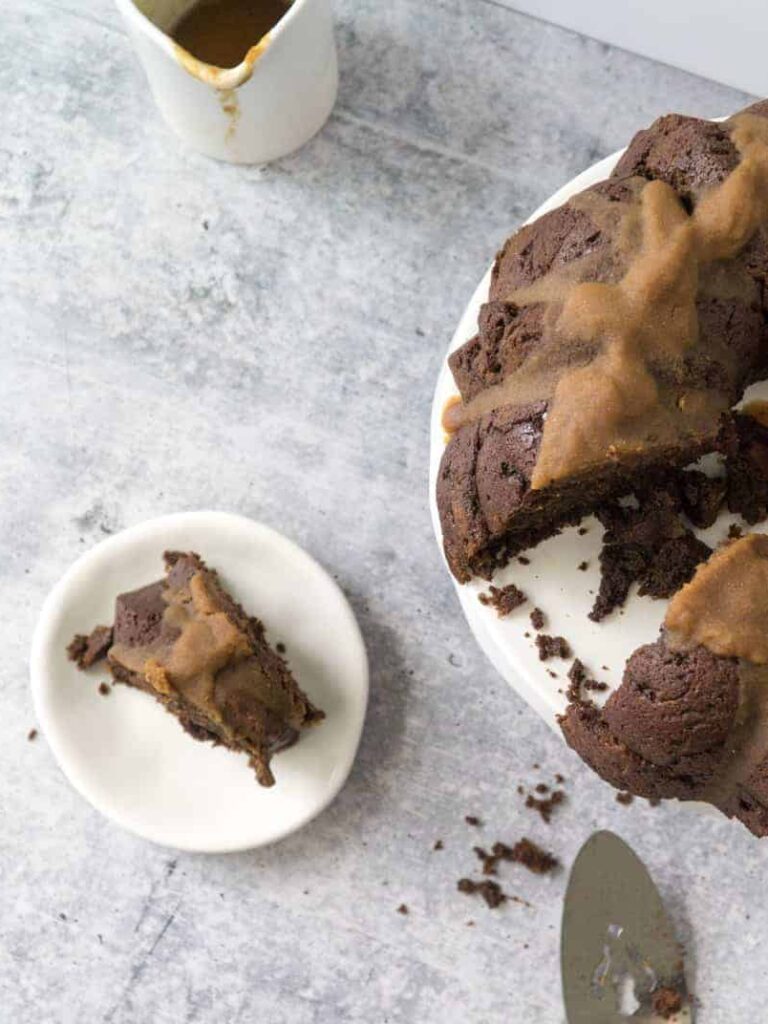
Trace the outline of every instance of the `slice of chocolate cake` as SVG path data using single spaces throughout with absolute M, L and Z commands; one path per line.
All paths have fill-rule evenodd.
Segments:
M 670 602 L 660 639 L 637 650 L 628 660 L 621 685 L 601 708 L 577 697 L 561 721 L 566 740 L 599 775 L 620 790 L 653 799 L 706 800 L 742 822 L 758 836 L 768 835 L 768 536 L 751 534 L 720 548 Z
M 325 714 L 313 706 L 297 684 L 284 660 L 267 644 L 263 623 L 247 615 L 225 590 L 217 574 L 194 553 L 166 552 L 166 578 L 117 597 L 111 646 L 88 644 L 88 638 L 78 637 L 68 649 L 71 658 L 81 663 L 83 652 L 93 648 L 106 655 L 113 679 L 149 692 L 178 718 L 183 727 L 196 739 L 208 740 L 248 754 L 259 782 L 266 787 L 275 784 L 270 764 L 273 755 L 298 741 L 301 730 L 322 720 Z M 93 634 L 103 641 L 105 627 L 97 627 Z
M 559 530 L 608 499 L 633 490 L 644 477 L 662 467 L 684 466 L 718 447 L 722 420 L 749 384 L 764 377 L 768 366 L 765 281 L 768 276 L 768 102 L 758 103 L 723 124 L 670 114 L 636 137 L 609 178 L 523 228 L 507 242 L 496 258 L 488 301 L 480 312 L 478 333 L 448 360 L 461 398 L 445 409 L 444 424 L 451 436 L 441 461 L 436 494 L 448 564 L 459 581 L 491 576 L 510 556 Z

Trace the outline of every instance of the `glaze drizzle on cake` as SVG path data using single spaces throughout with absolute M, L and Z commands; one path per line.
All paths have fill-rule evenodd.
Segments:
M 453 432 L 441 465 L 437 494 L 448 564 L 459 580 L 491 575 L 512 554 L 577 519 L 607 497 L 626 491 L 643 473 L 664 464 L 683 465 L 716 447 L 721 417 L 767 369 L 763 285 L 768 272 L 768 247 L 762 230 L 768 216 L 768 104 L 762 102 L 722 125 L 671 115 L 635 138 L 611 177 L 520 231 L 497 257 L 489 301 L 480 313 L 480 334 L 452 355 L 450 363 L 463 401 L 446 409 L 444 425 Z

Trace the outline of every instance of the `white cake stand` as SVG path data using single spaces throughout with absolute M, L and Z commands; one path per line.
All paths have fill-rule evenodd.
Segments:
M 531 564 L 523 565 L 516 560 L 495 574 L 494 583 L 501 586 L 514 581 L 531 600 L 504 619 L 499 619 L 494 609 L 479 603 L 478 595 L 488 588 L 482 580 L 456 586 L 460 603 L 475 638 L 498 671 L 523 698 L 560 735 L 555 718 L 565 710 L 566 673 L 570 663 L 556 659 L 540 662 L 528 613 L 537 605 L 547 617 L 546 633 L 564 636 L 593 675 L 613 687 L 620 683 L 625 661 L 638 646 L 656 639 L 667 603 L 631 595 L 624 609 L 600 623 L 593 623 L 587 617 L 599 584 L 598 558 L 603 530 L 592 517 L 581 524 L 589 530 L 584 536 L 571 527 L 527 553 Z M 445 441 L 440 419 L 446 401 L 457 393 L 446 359 L 439 375 L 432 405 L 430 445 L 430 506 L 435 533 L 442 552 L 442 534 L 435 497 L 435 486 Z M 530 221 L 559 206 L 576 193 L 608 177 L 624 150 L 598 162 L 561 188 L 532 215 Z M 479 308 L 489 295 L 490 269 L 475 291 L 459 323 L 448 350 L 448 356 L 476 333 Z M 712 547 L 721 541 L 738 517 L 723 514 L 711 529 L 697 532 Z M 768 397 L 767 384 L 750 389 L 747 398 Z M 586 572 L 578 569 L 586 561 Z

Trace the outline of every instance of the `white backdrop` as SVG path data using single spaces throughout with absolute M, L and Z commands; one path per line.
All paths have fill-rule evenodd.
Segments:
M 509 5 L 521 11 L 567 27 L 604 41 L 761 96 L 768 95 L 768 61 L 766 57 L 766 39 L 768 35 L 768 4 L 761 0 L 620 0 L 514 0 Z

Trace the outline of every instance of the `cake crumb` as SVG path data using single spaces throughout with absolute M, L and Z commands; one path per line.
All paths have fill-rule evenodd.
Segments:
M 545 626 L 546 618 L 544 614 L 540 608 L 535 607 L 530 614 L 530 620 L 532 625 L 535 630 L 540 631 Z
M 587 534 L 588 532 L 588 528 L 584 527 L 579 527 L 577 531 L 577 532 L 579 536 L 583 536 Z
M 570 684 L 565 694 L 570 703 L 577 704 L 584 702 L 582 691 L 603 692 L 609 687 L 607 683 L 596 680 L 590 676 L 580 659 L 575 658 L 568 672 L 568 677 Z
M 473 827 L 480 827 L 482 824 L 481 820 L 477 816 L 471 815 L 466 815 L 464 819 L 466 824 Z
M 554 810 L 559 805 L 565 800 L 565 793 L 561 790 L 556 790 L 548 797 L 540 799 L 530 794 L 526 797 L 525 804 L 526 808 L 537 811 L 545 823 L 549 824 Z
M 496 874 L 496 866 L 499 859 L 493 854 L 487 852 L 484 848 L 475 846 L 472 850 L 481 862 L 483 875 L 492 875 Z
M 480 895 L 485 901 L 489 908 L 493 909 L 497 908 L 507 901 L 508 897 L 502 890 L 498 883 L 492 880 L 488 879 L 478 882 L 468 878 L 463 878 L 458 881 L 457 886 L 458 891 L 468 895 Z
M 526 566 L 530 564 L 530 558 L 529 558 L 525 556 L 519 556 L 518 558 L 518 562 L 523 565 Z
M 553 657 L 568 658 L 572 656 L 572 652 L 569 644 L 567 640 L 560 636 L 551 636 L 541 633 L 536 638 L 536 645 L 539 651 L 539 660 L 546 661 Z
M 623 805 L 627 806 L 631 804 L 634 798 L 632 793 L 626 791 L 622 791 L 617 793 L 615 798 L 617 802 Z
M 669 1020 L 683 1008 L 683 1001 L 680 993 L 674 989 L 667 987 L 662 987 L 653 993 L 652 1004 L 653 1011 L 664 1019 Z
M 433 846 L 433 851 L 440 851 L 444 849 L 444 844 L 442 839 L 437 839 Z
M 566 781 L 564 776 L 560 773 L 556 773 L 554 777 L 556 783 L 560 785 L 561 785 Z
M 89 635 L 76 634 L 65 649 L 69 660 L 74 661 L 81 670 L 85 670 L 104 658 L 113 641 L 113 630 L 111 626 L 96 626 Z
M 402 903 L 397 909 L 397 912 L 402 915 L 409 915 L 409 909 L 406 904 Z
M 570 704 L 578 704 L 582 701 L 581 687 L 587 676 L 586 669 L 580 658 L 575 658 L 567 674 L 570 684 L 566 692 L 566 698 Z
M 599 560 L 601 579 L 597 597 L 589 614 L 591 620 L 597 622 L 624 605 L 633 583 L 638 582 L 640 595 L 655 598 L 668 598 L 691 579 L 698 565 L 709 557 L 711 550 L 684 524 L 681 494 L 685 487 L 680 475 L 650 482 L 646 491 L 635 495 L 638 506 L 632 507 L 615 502 L 600 509 L 596 514 L 605 529 Z
M 474 847 L 474 852 L 482 864 L 482 871 L 484 875 L 496 875 L 499 861 L 506 861 L 512 863 L 519 863 L 535 874 L 549 874 L 560 866 L 559 860 L 553 855 L 540 847 L 528 838 L 524 837 L 511 847 L 500 841 L 495 842 L 490 853 L 479 847 Z
M 283 654 L 286 652 L 286 645 L 282 642 L 278 642 L 275 646 L 278 653 Z
M 734 523 L 730 526 L 727 534 L 727 538 L 732 540 L 739 539 L 743 536 L 743 532 L 740 526 Z
M 483 605 L 494 607 L 499 618 L 505 617 L 527 601 L 526 594 L 512 583 L 500 588 L 491 585 L 488 593 L 482 593 L 477 597 Z
M 519 863 L 533 873 L 542 875 L 551 873 L 561 866 L 559 859 L 528 838 L 524 837 L 510 849 L 499 843 L 494 845 L 493 852 L 502 859 L 515 863 Z
M 538 783 L 535 787 L 535 791 L 540 794 L 544 794 L 548 793 L 550 788 L 547 784 L 543 783 Z
M 27 740 L 30 742 L 34 741 L 37 737 L 38 731 L 35 727 L 29 730 L 27 736 Z
M 105 682 L 101 682 L 98 687 L 98 693 L 103 696 L 108 696 L 111 692 L 111 687 Z
M 589 564 L 587 561 L 582 561 L 578 566 L 578 570 L 583 572 L 588 570 Z
M 507 899 L 511 902 L 530 908 L 532 907 L 532 904 L 526 900 L 518 896 L 514 895 L 507 894 Z

